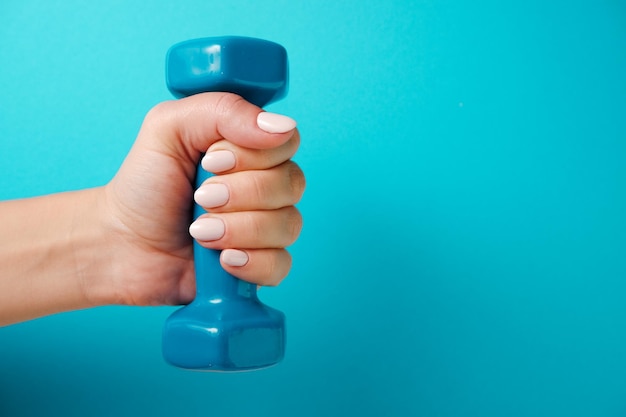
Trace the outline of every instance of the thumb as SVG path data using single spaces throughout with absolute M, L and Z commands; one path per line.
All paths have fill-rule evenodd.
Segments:
M 163 102 L 153 108 L 146 117 L 141 130 L 148 135 L 140 135 L 140 139 L 146 139 L 152 142 L 149 147 L 156 151 L 169 153 L 174 152 L 174 157 L 192 159 L 196 164 L 201 156 L 214 142 L 224 139 L 243 147 L 255 149 L 270 149 L 281 145 L 286 142 L 293 136 L 296 122 L 289 117 L 266 112 L 235 94 L 210 92 L 194 95 L 180 100 Z

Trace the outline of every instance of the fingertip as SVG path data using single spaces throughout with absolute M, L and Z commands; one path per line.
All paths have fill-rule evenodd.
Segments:
M 260 129 L 268 133 L 278 133 L 280 134 L 289 132 L 295 129 L 298 123 L 293 119 L 287 116 L 279 114 L 264 111 L 257 115 L 257 124 Z
M 235 155 L 232 151 L 226 150 L 215 150 L 217 151 L 207 152 L 201 161 L 201 164 L 204 170 L 208 172 L 215 173 L 219 173 L 227 171 L 233 169 L 236 165 L 236 159 Z
M 235 249 L 226 249 L 221 252 L 221 262 L 228 266 L 233 267 L 241 267 L 245 266 L 248 262 L 249 258 L 248 254 L 244 251 Z
M 225 270 L 238 278 L 251 283 L 264 286 L 278 286 L 288 274 L 291 268 L 292 260 L 290 254 L 284 249 L 258 249 L 241 251 L 233 249 L 227 249 L 222 251 L 220 259 Z M 245 264 L 239 266 L 231 266 L 226 262 L 233 262 L 241 264 L 245 261 Z M 239 258 L 235 261 L 234 259 L 225 259 L 231 256 Z M 243 258 L 244 255 L 236 252 L 244 252 L 248 259 Z
M 277 147 L 285 143 L 292 137 L 297 123 L 290 117 L 265 111 L 236 94 L 228 93 L 214 93 L 213 109 L 215 109 L 217 129 L 222 138 L 242 147 L 254 149 L 269 149 Z

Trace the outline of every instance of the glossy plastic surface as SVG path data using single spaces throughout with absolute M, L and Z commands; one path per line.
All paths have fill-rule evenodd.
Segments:
M 288 83 L 288 64 L 286 51 L 282 46 L 272 42 L 254 38 L 230 36 L 189 40 L 175 45 L 167 52 L 166 79 L 169 90 L 178 98 L 209 91 L 221 91 L 239 94 L 259 107 L 278 100 L 286 96 Z
M 256 294 L 256 286 L 237 279 L 222 268 L 219 261 L 220 252 L 204 248 L 194 242 L 194 255 L 197 288 L 196 297 L 192 303 L 174 312 L 165 323 L 163 334 L 163 356 L 170 364 L 187 369 L 210 371 L 241 371 L 259 369 L 276 364 L 283 358 L 285 346 L 285 318 L 283 313 L 261 303 Z M 211 91 L 224 91 L 238 94 L 260 107 L 283 97 L 287 93 L 288 75 L 288 65 L 286 51 L 282 46 L 265 40 L 240 37 L 216 37 L 192 40 L 175 45 L 168 51 L 167 58 L 166 74 L 168 89 L 177 97 Z M 196 180 L 196 188 L 212 175 L 198 166 Z M 195 203 L 194 208 L 194 219 L 206 212 Z

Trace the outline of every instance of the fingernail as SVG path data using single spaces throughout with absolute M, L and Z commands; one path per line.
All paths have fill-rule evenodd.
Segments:
M 249 258 L 246 252 L 240 250 L 230 249 L 226 249 L 221 252 L 221 261 L 230 266 L 236 267 L 240 267 L 246 265 L 249 259 Z
M 189 232 L 192 237 L 200 241 L 212 241 L 222 238 L 225 232 L 225 227 L 223 222 L 217 218 L 199 218 L 189 226 Z
M 194 194 L 194 201 L 199 205 L 205 208 L 213 208 L 222 206 L 228 202 L 229 198 L 229 191 L 227 185 L 216 183 L 212 183 L 203 185 L 196 190 Z
M 257 117 L 257 123 L 258 127 L 265 131 L 269 133 L 284 133 L 294 129 L 296 126 L 296 121 L 289 117 L 282 115 L 274 113 L 266 112 L 261 112 Z
M 208 152 L 203 158 L 201 162 L 203 169 L 209 172 L 216 173 L 226 171 L 231 169 L 235 167 L 235 155 L 231 151 L 223 150 Z

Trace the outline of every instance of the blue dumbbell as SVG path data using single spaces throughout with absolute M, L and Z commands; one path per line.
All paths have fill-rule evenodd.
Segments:
M 285 318 L 283 313 L 265 305 L 258 299 L 255 285 L 239 280 L 228 273 L 220 266 L 219 251 L 203 248 L 194 241 L 194 257 L 196 276 L 196 296 L 193 302 L 173 313 L 164 324 L 162 349 L 165 360 L 171 364 L 182 368 L 205 371 L 241 371 L 259 369 L 276 364 L 283 358 L 285 346 Z M 288 64 L 286 50 L 278 44 L 260 39 L 241 37 L 214 37 L 187 41 L 175 45 L 168 51 L 166 61 L 166 77 L 169 90 L 178 98 L 204 92 L 229 92 L 238 94 L 250 102 L 261 107 L 286 96 L 288 81 Z M 196 179 L 196 189 L 210 176 L 199 164 Z M 194 219 L 206 212 L 194 203 Z

